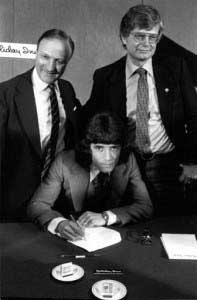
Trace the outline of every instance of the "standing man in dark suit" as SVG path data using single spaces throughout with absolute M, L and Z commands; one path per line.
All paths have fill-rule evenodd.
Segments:
M 44 33 L 38 40 L 35 67 L 27 72 L 0 84 L 0 186 L 1 208 L 1 218 L 7 220 L 20 220 L 25 218 L 26 205 L 36 188 L 47 173 L 51 163 L 57 153 L 64 149 L 71 148 L 77 139 L 78 132 L 77 127 L 80 108 L 80 103 L 76 98 L 74 90 L 71 84 L 67 81 L 60 79 L 64 72 L 67 65 L 73 54 L 74 48 L 74 44 L 70 36 L 61 30 L 51 29 Z
M 184 187 L 197 179 L 197 96 L 185 62 L 179 57 L 167 57 L 158 61 L 154 56 L 157 44 L 162 36 L 163 24 L 159 12 L 154 8 L 148 5 L 137 5 L 130 8 L 122 19 L 120 27 L 120 36 L 123 46 L 127 50 L 127 55 L 114 63 L 96 70 L 94 74 L 94 81 L 91 96 L 84 108 L 87 117 L 96 112 L 108 109 L 117 113 L 123 118 L 128 118 L 135 143 L 135 153 L 143 176 L 149 189 L 155 208 L 155 214 L 159 216 L 173 214 L 186 213 L 189 203 L 184 203 Z M 139 144 L 143 139 L 144 145 Z M 146 107 L 146 112 L 142 110 Z M 140 100 L 144 101 L 143 105 Z
M 28 206 L 28 214 L 33 221 L 52 233 L 57 234 L 64 238 L 73 239 L 80 238 L 83 234 L 83 227 L 107 226 L 114 224 L 118 224 L 121 226 L 129 222 L 135 223 L 151 216 L 152 212 L 152 206 L 147 189 L 143 181 L 134 155 L 131 151 L 131 143 L 128 138 L 127 127 L 118 117 L 106 112 L 102 113 L 96 114 L 90 121 L 85 132 L 84 137 L 76 147 L 76 150 L 66 151 L 60 153 L 52 165 L 46 179 L 39 187 L 34 194 Z M 64 198 L 60 204 L 58 196 L 63 186 Z M 78 224 L 70 218 L 70 213 L 78 217 Z

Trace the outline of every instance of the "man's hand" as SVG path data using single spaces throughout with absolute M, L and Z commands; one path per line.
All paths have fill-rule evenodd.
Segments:
M 103 226 L 105 225 L 105 221 L 101 213 L 97 213 L 88 211 L 84 213 L 79 217 L 78 222 L 79 222 L 81 226 L 86 227 L 92 227 Z
M 84 230 L 82 226 L 81 227 L 78 223 L 68 220 L 66 220 L 59 223 L 56 229 L 56 232 L 60 234 L 63 238 L 74 241 L 79 240 L 84 238 Z
M 195 181 L 197 181 L 197 165 L 185 165 L 181 164 L 180 166 L 182 167 L 182 173 L 180 177 L 179 178 L 180 182 L 183 182 L 185 184 L 190 184 L 194 182 Z

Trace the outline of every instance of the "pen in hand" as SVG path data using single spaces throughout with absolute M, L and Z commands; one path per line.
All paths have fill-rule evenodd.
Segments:
M 84 238 L 84 230 L 83 226 L 81 226 L 79 222 L 72 216 L 74 215 L 70 215 L 71 220 L 76 224 L 77 224 L 77 225 L 80 230 L 80 235 L 83 240 Z

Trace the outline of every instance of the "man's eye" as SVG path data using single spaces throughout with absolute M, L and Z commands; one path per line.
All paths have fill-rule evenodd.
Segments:
M 48 56 L 44 54 L 44 55 L 41 56 L 45 59 L 48 59 L 49 57 Z
M 115 151 L 119 151 L 120 147 L 119 146 L 115 146 L 111 148 L 113 149 L 111 150 Z
M 135 37 L 140 40 L 144 40 L 145 36 L 144 34 L 135 34 Z
M 63 60 L 59 60 L 56 62 L 60 65 L 64 65 L 65 63 L 65 61 Z
M 103 151 L 103 147 L 101 146 L 97 146 L 94 148 L 98 151 Z
M 156 41 L 158 38 L 158 36 L 156 35 L 149 35 L 149 40 L 152 41 Z

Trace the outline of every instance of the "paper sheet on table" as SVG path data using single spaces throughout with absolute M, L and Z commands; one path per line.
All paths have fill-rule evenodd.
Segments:
M 169 259 L 187 259 L 196 260 L 197 258 L 197 241 L 194 234 L 169 234 L 163 233 L 161 237 L 162 242 L 165 249 L 167 253 Z
M 115 230 L 109 228 L 103 227 L 96 227 L 92 228 L 86 228 L 85 231 L 85 239 L 76 241 L 68 241 L 78 246 L 85 249 L 90 252 L 107 247 L 115 244 L 120 242 L 121 240 L 121 236 L 119 232 Z

